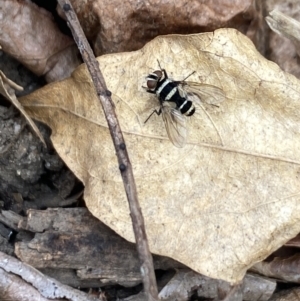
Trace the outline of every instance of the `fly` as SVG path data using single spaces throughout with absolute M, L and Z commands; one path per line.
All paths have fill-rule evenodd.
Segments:
M 196 72 L 194 71 L 182 81 L 175 81 L 169 78 L 165 69 L 162 69 L 158 61 L 160 69 L 149 74 L 146 79 L 147 81 L 147 93 L 155 94 L 159 101 L 160 108 L 157 112 L 156 108 L 150 115 L 145 122 L 146 123 L 153 114 L 162 115 L 168 136 L 171 142 L 177 147 L 182 147 L 186 144 L 187 133 L 186 118 L 191 116 L 196 112 L 196 108 L 194 104 L 194 99 L 191 98 L 192 95 L 197 96 L 196 101 L 201 107 L 200 100 L 204 101 L 209 104 L 216 105 L 224 100 L 225 96 L 223 90 L 215 86 L 202 83 L 189 82 L 185 80 Z

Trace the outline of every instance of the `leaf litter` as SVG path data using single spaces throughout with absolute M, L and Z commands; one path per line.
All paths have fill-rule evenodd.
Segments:
M 15 93 L 15 91 L 21 91 L 24 89 L 23 88 L 15 83 L 5 76 L 5 75 L 0 69 L 0 94 L 2 95 L 8 100 L 19 110 L 26 120 L 34 132 L 45 146 L 46 146 L 46 144 L 43 137 L 38 128 L 34 122 L 28 115 L 22 106 L 17 99 Z
M 139 51 L 101 56 L 98 60 L 108 86 L 113 93 L 116 110 L 126 141 L 134 171 L 140 203 L 145 220 L 148 239 L 151 252 L 173 258 L 202 274 L 234 283 L 240 281 L 249 267 L 265 258 L 287 241 L 298 234 L 300 226 L 299 144 L 300 138 L 300 82 L 295 77 L 284 72 L 275 64 L 262 57 L 249 39 L 234 29 L 220 29 L 212 33 L 162 36 L 156 38 Z M 21 99 L 21 103 L 32 117 L 44 122 L 51 127 L 53 144 L 61 157 L 85 186 L 84 196 L 88 209 L 99 219 L 129 241 L 134 241 L 128 206 L 114 150 L 105 119 L 86 68 L 82 64 L 69 79 L 51 84 Z M 216 107 L 203 102 L 197 113 L 188 120 L 188 135 L 186 147 L 177 148 L 169 141 L 161 116 L 154 116 L 144 125 L 144 121 L 158 104 L 157 99 L 142 88 L 148 73 L 157 69 L 157 58 L 173 79 L 179 80 L 196 70 L 189 80 L 213 85 L 222 89 L 226 95 L 226 99 Z

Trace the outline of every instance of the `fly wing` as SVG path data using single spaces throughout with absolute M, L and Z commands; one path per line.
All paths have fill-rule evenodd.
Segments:
M 170 140 L 175 146 L 180 148 L 184 146 L 187 137 L 186 118 L 185 116 L 181 114 L 181 112 L 174 108 L 170 106 L 170 105 L 167 101 L 163 103 L 162 108 L 161 106 L 163 120 L 165 125 L 168 136 Z
M 200 99 L 201 100 L 209 104 L 216 105 L 220 103 L 226 99 L 225 94 L 223 90 L 213 85 L 201 83 L 191 82 L 183 82 L 181 85 L 181 89 L 185 90 L 187 94 L 193 94 L 197 95 Z

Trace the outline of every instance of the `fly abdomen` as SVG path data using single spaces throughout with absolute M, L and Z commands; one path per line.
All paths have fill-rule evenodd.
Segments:
M 193 101 L 191 101 L 187 99 L 182 98 L 184 101 L 179 105 L 178 106 L 178 111 L 179 109 L 181 113 L 186 116 L 192 116 L 195 112 L 195 108 L 192 102 Z

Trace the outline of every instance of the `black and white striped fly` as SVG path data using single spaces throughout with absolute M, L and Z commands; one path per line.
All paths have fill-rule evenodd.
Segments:
M 162 115 L 168 136 L 171 142 L 177 147 L 182 147 L 186 144 L 187 133 L 186 118 L 192 116 L 196 111 L 197 104 L 201 107 L 201 100 L 209 104 L 216 105 L 224 100 L 225 96 L 223 90 L 215 86 L 202 83 L 189 82 L 185 80 L 196 72 L 195 71 L 189 75 L 182 81 L 176 81 L 169 78 L 165 69 L 162 69 L 158 61 L 160 69 L 149 74 L 146 79 L 147 83 L 146 91 L 149 93 L 155 94 L 159 101 L 160 106 L 159 110 L 154 110 L 150 115 L 145 122 L 146 123 L 153 114 Z

